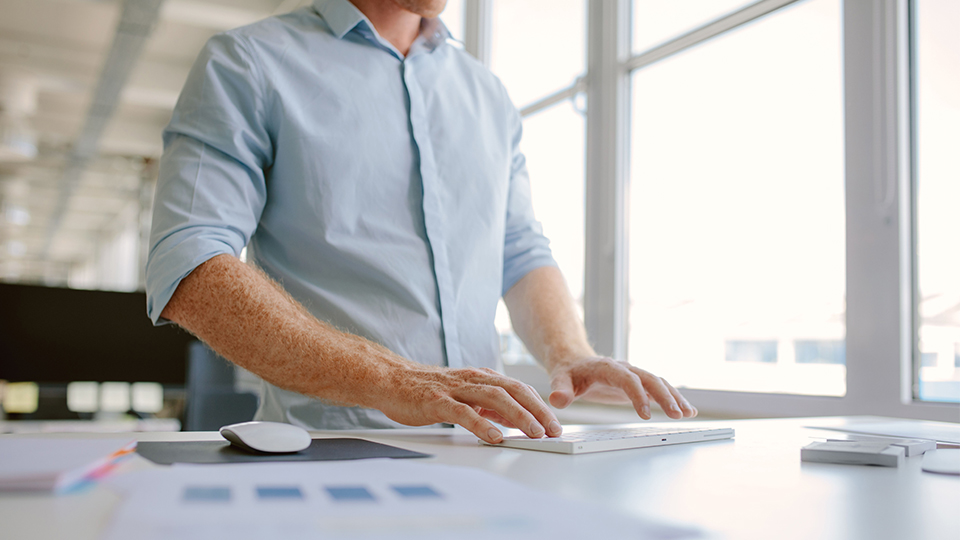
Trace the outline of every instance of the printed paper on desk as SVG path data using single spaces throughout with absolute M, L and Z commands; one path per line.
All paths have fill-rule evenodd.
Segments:
M 123 479 L 125 496 L 104 536 L 108 540 L 176 538 L 180 540 L 219 538 L 262 540 L 385 538 L 417 540 L 547 538 L 551 540 L 597 538 L 650 539 L 702 538 L 697 529 L 626 517 L 596 506 L 570 501 L 552 494 L 540 492 L 477 469 L 386 460 L 366 460 L 353 462 L 288 463 L 176 466 L 133 473 Z

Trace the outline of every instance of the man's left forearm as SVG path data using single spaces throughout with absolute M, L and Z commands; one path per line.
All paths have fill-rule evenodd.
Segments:
M 560 270 L 555 267 L 540 267 L 530 272 L 518 281 L 503 297 L 510 313 L 514 330 L 534 357 L 550 371 L 560 364 L 579 358 L 584 358 L 597 355 L 589 343 L 584 326 L 579 317 L 574 302 Z
M 631 403 L 641 418 L 651 419 L 650 404 L 651 400 L 659 404 L 668 416 L 676 419 L 696 416 L 697 410 L 667 381 L 625 361 L 599 356 L 589 344 L 584 326 L 579 317 L 561 272 L 556 267 L 541 267 L 530 272 L 516 283 L 504 296 L 516 332 L 528 349 L 549 371 L 552 391 L 548 399 L 554 406 L 562 408 L 579 398 L 606 403 Z

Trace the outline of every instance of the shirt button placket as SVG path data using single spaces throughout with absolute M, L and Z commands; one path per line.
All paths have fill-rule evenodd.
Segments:
M 403 78 L 410 101 L 409 119 L 420 160 L 420 169 L 423 192 L 423 209 L 426 234 L 433 256 L 433 268 L 439 296 L 441 324 L 443 331 L 447 365 L 451 367 L 463 367 L 463 363 L 457 331 L 453 284 L 449 268 L 449 259 L 445 240 L 444 215 L 440 197 L 441 183 L 438 174 L 425 111 L 425 105 L 421 88 L 414 74 L 413 57 L 403 61 Z

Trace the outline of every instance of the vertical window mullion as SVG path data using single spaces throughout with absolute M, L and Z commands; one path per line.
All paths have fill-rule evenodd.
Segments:
M 917 271 L 917 134 L 916 63 L 916 0 L 898 0 L 898 37 L 900 41 L 898 62 L 900 137 L 899 148 L 902 158 L 899 195 L 900 199 L 901 329 L 901 386 L 900 401 L 906 404 L 919 397 L 920 352 L 919 343 L 920 316 L 919 311 L 919 283 Z
M 464 27 L 464 44 L 466 51 L 472 55 L 485 66 L 490 67 L 492 35 L 492 0 L 465 0 Z
M 912 294 L 913 287 L 910 196 L 909 129 L 905 75 L 905 0 L 847 0 L 844 5 L 846 145 L 847 251 L 848 404 L 853 409 L 886 414 L 902 413 L 903 399 L 909 395 L 909 358 L 913 349 Z
M 626 263 L 626 196 L 628 165 L 628 142 L 629 96 L 627 76 L 623 65 L 628 57 L 630 48 L 630 0 L 590 0 L 588 4 L 587 52 L 588 56 L 586 191 L 585 293 L 584 298 L 585 321 L 589 335 L 598 353 L 626 359 L 626 314 L 627 302 Z

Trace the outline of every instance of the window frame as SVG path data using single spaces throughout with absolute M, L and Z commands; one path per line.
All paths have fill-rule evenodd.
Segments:
M 842 0 L 842 33 L 845 166 L 846 298 L 846 395 L 838 397 L 685 389 L 684 393 L 703 413 L 739 417 L 821 416 L 866 414 L 957 422 L 957 404 L 917 401 L 918 331 L 916 260 L 915 102 L 913 88 L 912 2 L 908 0 Z M 631 95 L 630 73 L 802 0 L 760 0 L 638 54 L 631 51 L 632 0 L 587 0 L 587 73 L 573 84 L 523 108 L 524 117 L 587 91 L 584 315 L 587 329 L 598 353 L 617 358 L 627 358 L 628 260 Z M 483 61 L 489 61 L 491 0 L 466 0 L 466 47 Z

